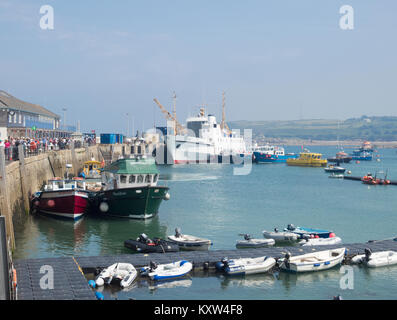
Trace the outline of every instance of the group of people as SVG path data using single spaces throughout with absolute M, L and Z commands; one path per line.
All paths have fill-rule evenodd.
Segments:
M 31 154 L 36 154 L 50 150 L 60 150 L 69 148 L 71 143 L 71 138 L 30 138 L 22 137 L 18 138 L 8 137 L 9 138 L 4 140 L 0 139 L 0 147 L 4 147 L 6 160 L 12 160 L 17 158 L 18 150 L 18 146 L 22 145 L 26 155 Z

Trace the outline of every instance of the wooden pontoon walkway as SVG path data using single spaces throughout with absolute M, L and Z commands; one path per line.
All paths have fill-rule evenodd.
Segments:
M 304 247 L 297 246 L 231 250 L 187 251 L 183 251 L 172 253 L 129 254 L 106 256 L 68 257 L 18 260 L 14 261 L 18 277 L 18 299 L 22 300 L 71 299 L 79 300 L 84 299 L 90 300 L 95 299 L 94 291 L 88 286 L 88 282 L 81 271 L 92 273 L 98 268 L 103 268 L 117 262 L 125 262 L 133 264 L 137 268 L 148 265 L 151 260 L 159 264 L 168 263 L 180 260 L 186 260 L 191 261 L 196 269 L 214 268 L 215 263 L 226 257 L 230 259 L 235 258 L 269 256 L 276 258 L 282 258 L 288 250 L 292 255 L 297 255 L 311 252 L 343 247 L 347 248 L 347 256 L 351 257 L 357 254 L 363 254 L 365 248 L 369 248 L 374 252 L 388 250 L 397 251 L 397 237 L 396 239 L 383 240 L 365 243 L 345 244 L 328 246 Z M 48 273 L 40 273 L 41 266 L 51 266 L 54 271 L 54 278 L 53 289 L 43 289 L 40 284 L 40 280 Z

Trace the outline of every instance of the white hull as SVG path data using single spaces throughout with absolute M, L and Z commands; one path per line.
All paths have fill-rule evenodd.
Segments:
M 397 264 L 397 252 L 391 251 L 383 251 L 381 252 L 376 252 L 371 254 L 369 258 L 369 261 L 366 261 L 365 256 L 366 255 L 361 255 L 355 256 L 352 260 L 353 263 L 363 263 L 367 266 L 371 268 L 395 265 Z
M 283 271 L 298 272 L 309 272 L 325 270 L 332 268 L 338 265 L 343 262 L 345 252 L 345 248 L 340 248 L 338 249 L 328 250 L 306 254 L 298 256 L 291 257 L 288 262 L 285 258 L 278 260 L 281 262 L 280 267 Z
M 316 238 L 305 240 L 303 240 L 299 241 L 299 244 L 303 246 L 314 246 L 329 245 L 333 245 L 342 243 L 342 239 L 339 237 L 334 237 L 332 238 Z
M 267 257 L 263 257 L 253 258 L 248 258 L 236 259 L 227 261 L 227 265 L 224 270 L 228 275 L 235 275 L 242 274 L 247 275 L 251 274 L 264 273 L 268 271 L 276 265 L 276 260 L 273 258 Z
M 212 245 L 212 241 L 208 239 L 205 239 L 189 235 L 181 235 L 177 237 L 174 235 L 170 236 L 168 236 L 168 240 L 178 245 L 180 249 L 187 250 L 200 250 L 202 251 L 209 250 L 210 246 Z
M 183 261 L 178 261 L 173 263 L 158 265 L 155 270 L 150 270 L 149 267 L 144 268 L 142 268 L 147 270 L 147 275 L 153 280 L 166 280 L 176 278 L 183 276 L 187 274 L 192 270 L 193 266 L 190 262 L 182 260 Z
M 101 271 L 99 275 L 95 281 L 97 286 L 102 286 L 106 283 L 108 284 L 114 280 L 119 280 L 121 288 L 127 288 L 133 283 L 137 276 L 137 272 L 133 265 L 128 263 L 116 263 Z
M 252 239 L 248 240 L 238 240 L 236 244 L 236 247 L 240 248 L 265 247 L 272 246 L 275 244 L 275 240 L 273 239 Z

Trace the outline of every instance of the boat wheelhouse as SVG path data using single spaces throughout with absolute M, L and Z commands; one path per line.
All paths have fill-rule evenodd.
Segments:
M 299 154 L 299 158 L 293 159 L 287 159 L 286 161 L 287 165 L 294 166 L 299 166 L 318 167 L 322 167 L 327 165 L 327 161 L 326 159 L 322 159 L 322 154 L 320 153 L 314 153 L 307 151 L 306 151 Z
M 169 198 L 168 187 L 157 185 L 159 178 L 159 172 L 156 166 L 154 159 L 141 157 L 120 159 L 112 163 L 103 169 L 102 176 L 102 191 L 97 193 L 93 201 L 94 211 L 106 216 L 142 219 L 150 218 L 156 215 L 163 199 L 168 200 Z

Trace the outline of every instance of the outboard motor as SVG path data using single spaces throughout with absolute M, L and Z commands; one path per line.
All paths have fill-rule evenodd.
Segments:
M 147 243 L 149 239 L 147 235 L 144 233 L 143 233 L 139 236 L 138 241 L 145 243 Z
M 150 261 L 149 266 L 150 266 L 150 270 L 153 271 L 157 268 L 157 263 L 153 261 Z
M 289 252 L 288 251 L 285 255 L 284 265 L 289 269 L 290 267 L 290 258 L 291 256 Z
M 176 228 L 175 231 L 175 237 L 179 238 L 180 236 L 181 238 L 181 229 L 180 228 Z
M 245 234 L 244 236 L 244 240 L 245 240 L 249 241 L 251 238 L 252 237 L 248 234 Z
M 225 256 L 225 258 L 221 258 L 223 259 L 215 264 L 216 269 L 220 271 L 224 271 L 224 270 L 228 265 L 228 260 Z
M 303 239 L 307 242 L 309 242 L 310 236 L 306 235 L 303 235 L 302 238 Z
M 369 248 L 365 248 L 365 261 L 369 262 L 368 261 L 370 260 L 370 255 L 371 257 L 372 252 Z
M 295 226 L 292 224 L 288 224 L 287 228 L 290 232 L 291 231 L 295 230 Z
M 274 228 L 274 232 L 278 233 L 279 232 L 278 228 Z

